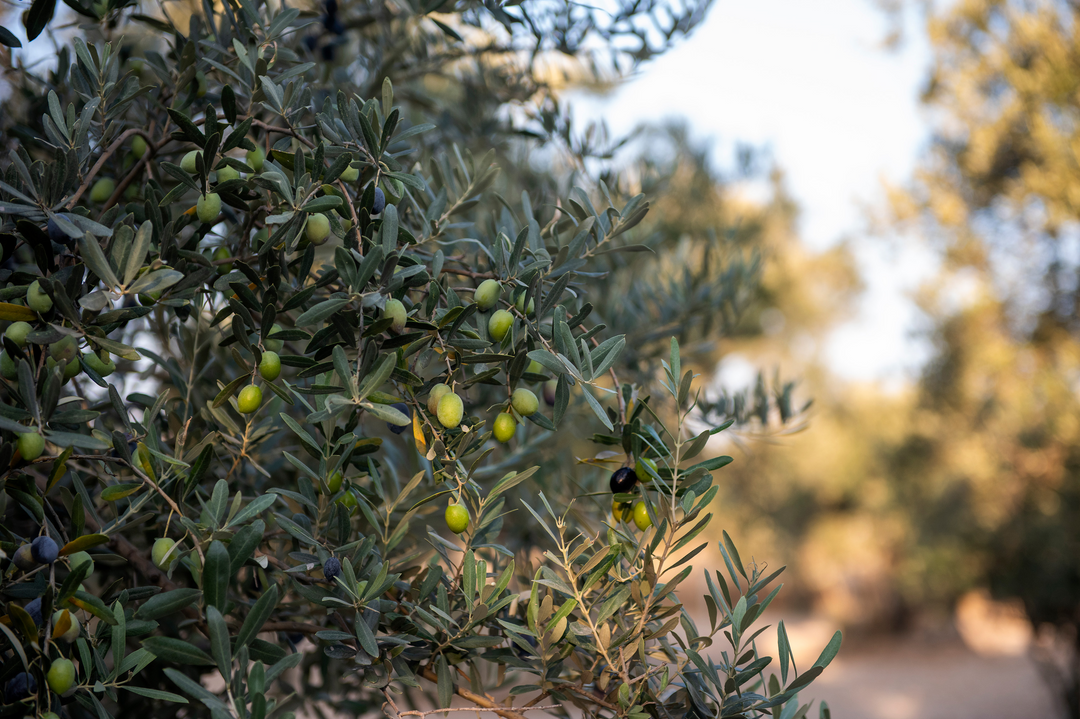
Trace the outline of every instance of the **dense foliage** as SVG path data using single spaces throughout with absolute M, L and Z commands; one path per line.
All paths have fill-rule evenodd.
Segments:
M 540 119 L 539 145 L 561 138 L 581 168 L 584 155 L 529 63 L 512 54 L 530 41 L 580 59 L 592 36 L 605 42 L 612 65 L 651 54 L 655 37 L 629 20 L 670 15 L 664 6 L 629 4 L 617 24 L 600 23 L 574 6 L 419 8 L 327 4 L 315 23 L 293 8 L 247 2 L 204 8 L 182 24 L 116 2 L 72 9 L 96 21 L 68 40 L 49 23 L 54 4 L 38 0 L 25 18 L 27 37 L 49 37 L 58 47 L 56 68 L 9 66 L 15 80 L 1 115 L 8 154 L 0 184 L 0 319 L 6 322 L 0 359 L 0 456 L 5 502 L 2 642 L 5 715 L 280 717 L 325 706 L 350 713 L 421 711 L 459 701 L 514 719 L 530 707 L 567 715 L 572 705 L 593 716 L 801 716 L 798 695 L 837 654 L 838 634 L 813 666 L 796 671 L 782 623 L 776 661 L 757 652 L 758 619 L 776 595 L 779 572 L 743 562 L 727 534 L 719 544 L 726 571 L 706 571 L 708 627 L 685 611 L 675 592 L 704 546 L 723 456 L 705 459 L 709 439 L 732 420 L 695 433 L 699 400 L 674 333 L 700 345 L 738 324 L 758 268 L 744 241 L 676 236 L 645 220 L 649 205 L 629 181 L 607 173 L 605 182 L 536 161 L 524 129 Z M 672 11 L 659 46 L 690 30 L 705 6 Z M 148 27 L 131 47 L 109 43 L 125 19 Z M 547 108 L 521 120 L 507 102 Z M 640 36 L 644 46 L 631 52 L 618 38 Z M 496 38 L 482 47 L 469 30 Z

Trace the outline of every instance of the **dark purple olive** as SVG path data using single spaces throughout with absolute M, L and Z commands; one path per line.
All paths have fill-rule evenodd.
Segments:
M 32 541 L 31 548 L 31 552 L 34 560 L 41 564 L 51 564 L 57 560 L 59 549 L 57 544 L 51 537 L 45 536 L 39 536 Z
M 407 405 L 403 403 L 396 403 L 391 406 L 399 411 L 407 417 L 411 419 L 411 414 Z M 387 423 L 388 428 L 395 434 L 401 434 L 411 425 L 404 425 L 400 426 Z
M 386 202 L 385 194 L 382 189 L 377 187 L 374 192 L 374 199 L 371 214 L 376 215 L 382 213 L 385 208 Z
M 623 467 L 612 473 L 610 480 L 610 487 L 612 492 L 617 494 L 631 492 L 637 483 L 638 479 L 636 472 L 632 469 L 628 467 Z
M 5 687 L 5 699 L 6 703 L 12 703 L 20 701 L 36 693 L 37 689 L 36 681 L 32 675 L 25 672 L 21 672 L 8 681 Z
M 24 609 L 31 617 L 36 625 L 40 627 L 43 623 L 42 610 L 42 598 L 37 598 L 25 605 Z
M 323 569 L 325 580 L 332 582 L 341 572 L 341 561 L 335 557 L 330 557 L 324 562 Z

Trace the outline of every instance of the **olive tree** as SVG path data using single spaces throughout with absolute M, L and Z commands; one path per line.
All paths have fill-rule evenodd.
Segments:
M 797 672 L 782 623 L 777 629 L 778 657 L 759 655 L 760 617 L 778 592 L 777 572 L 743 560 L 726 533 L 719 544 L 725 567 L 706 570 L 708 617 L 691 617 L 677 595 L 707 541 L 717 471 L 731 458 L 707 456 L 709 439 L 732 421 L 695 433 L 700 391 L 673 338 L 651 374 L 623 362 L 626 339 L 594 314 L 589 294 L 603 298 L 613 258 L 640 248 L 646 197 L 577 173 L 579 185 L 558 196 L 531 196 L 535 167 L 499 173 L 510 151 L 479 151 L 477 134 L 396 89 L 390 73 L 411 89 L 402 57 L 420 74 L 433 57 L 476 57 L 477 46 L 460 35 L 506 13 L 489 7 L 374 8 L 328 6 L 315 23 L 295 8 L 244 0 L 194 14 L 186 29 L 115 2 L 72 9 L 99 21 L 69 37 L 49 24 L 53 3 L 37 0 L 26 17 L 28 38 L 49 29 L 59 64 L 46 74 L 26 68 L 8 101 L 0 199 L 0 320 L 4 321 L 0 418 L 5 614 L 0 620 L 4 715 L 267 717 L 319 712 L 421 714 L 453 706 L 517 719 L 530 711 L 597 716 L 801 716 L 798 696 L 839 650 L 839 633 L 814 665 Z M 537 50 L 549 41 L 572 53 L 592 33 L 615 44 L 614 31 L 570 9 L 523 3 L 513 17 L 549 18 L 530 25 Z M 356 86 L 318 62 L 328 35 L 358 43 L 366 70 Z M 106 40 L 124 18 L 148 27 L 136 57 Z M 518 27 L 508 20 L 500 54 L 521 49 Z

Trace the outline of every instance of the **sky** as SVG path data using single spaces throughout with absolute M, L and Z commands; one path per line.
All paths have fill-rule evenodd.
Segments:
M 926 344 L 912 335 L 920 320 L 909 294 L 934 271 L 932 255 L 915 240 L 888 241 L 866 235 L 866 206 L 883 206 L 882 179 L 901 184 L 909 177 L 928 139 L 928 127 L 918 105 L 918 94 L 931 59 L 918 17 L 909 18 L 910 30 L 901 49 L 888 51 L 880 46 L 887 29 L 886 17 L 868 0 L 716 0 L 709 16 L 690 38 L 606 96 L 576 95 L 571 98 L 578 122 L 603 118 L 615 134 L 628 131 L 641 122 L 684 116 L 697 137 L 713 141 L 719 167 L 727 164 L 735 141 L 767 147 L 773 160 L 784 170 L 791 193 L 801 206 L 800 234 L 809 247 L 822 250 L 846 238 L 851 241 L 867 287 L 854 319 L 838 327 L 824 342 L 825 362 L 843 378 L 903 386 L 927 357 Z

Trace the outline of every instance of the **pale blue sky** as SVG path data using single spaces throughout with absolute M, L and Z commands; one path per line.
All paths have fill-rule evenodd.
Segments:
M 686 116 L 696 136 L 713 140 L 719 161 L 727 163 L 736 140 L 769 147 L 773 159 L 785 170 L 791 192 L 802 207 L 800 234 L 812 248 L 825 248 L 845 237 L 853 242 L 868 289 L 860 299 L 857 319 L 838 328 L 824 343 L 825 358 L 835 371 L 849 379 L 903 382 L 926 356 L 923 344 L 910 336 L 919 319 L 908 293 L 933 271 L 933 258 L 916 240 L 891 242 L 866 237 L 865 207 L 883 204 L 882 177 L 900 184 L 909 176 L 928 135 L 918 103 L 918 92 L 931 59 L 919 19 L 912 17 L 905 45 L 895 52 L 881 49 L 887 21 L 869 0 L 717 0 L 707 19 L 692 37 L 606 97 L 573 97 L 577 120 L 605 119 L 616 134 L 631 130 L 639 122 Z

